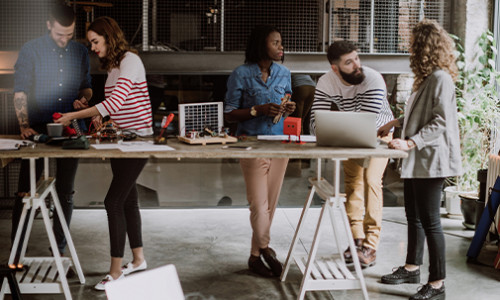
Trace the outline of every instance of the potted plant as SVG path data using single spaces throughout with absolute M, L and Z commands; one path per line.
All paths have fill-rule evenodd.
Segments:
M 456 189 L 462 194 L 477 198 L 479 183 L 477 179 L 479 170 L 487 168 L 488 156 L 492 150 L 495 141 L 491 137 L 495 135 L 500 113 L 497 85 L 500 81 L 500 73 L 495 69 L 496 43 L 491 32 L 487 31 L 480 36 L 477 42 L 478 50 L 474 59 L 474 64 L 470 66 L 466 63 L 463 48 L 455 37 L 458 52 L 457 63 L 459 74 L 456 84 L 456 96 L 458 111 L 458 119 L 461 144 L 463 175 L 458 177 L 456 183 Z M 476 222 L 467 220 L 469 224 Z

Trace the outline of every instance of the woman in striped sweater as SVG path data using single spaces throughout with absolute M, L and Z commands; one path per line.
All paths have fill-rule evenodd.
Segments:
M 140 136 L 153 135 L 151 106 L 147 86 L 144 66 L 135 51 L 129 47 L 121 30 L 115 20 L 108 17 L 99 17 L 88 27 L 87 37 L 91 45 L 91 50 L 97 54 L 101 63 L 101 67 L 109 73 L 105 85 L 105 100 L 97 105 L 75 112 L 63 114 L 57 121 L 66 125 L 73 119 L 78 119 L 92 117 L 95 125 L 101 123 L 102 117 L 108 116 L 124 131 L 132 132 Z M 147 267 L 143 252 L 141 221 L 136 186 L 136 181 L 148 159 L 124 159 L 110 158 L 113 178 L 104 202 L 108 217 L 108 222 L 110 234 L 111 258 L 111 264 L 109 274 L 94 287 L 98 290 L 103 290 L 107 282 L 122 278 L 126 275 L 136 271 L 143 270 Z M 124 254 L 125 242 L 127 234 L 133 255 L 133 261 L 122 267 L 122 259 Z

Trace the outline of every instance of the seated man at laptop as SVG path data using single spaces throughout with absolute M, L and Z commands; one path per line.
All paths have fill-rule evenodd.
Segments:
M 376 128 L 366 130 L 376 130 L 393 118 L 386 96 L 386 87 L 385 82 L 381 74 L 370 68 L 361 66 L 356 46 L 346 41 L 336 41 L 328 48 L 327 57 L 331 65 L 331 70 L 320 78 L 317 84 L 314 100 L 311 110 L 311 117 L 310 132 L 315 135 L 315 111 L 322 110 L 329 110 L 336 106 L 340 111 L 363 112 L 370 112 L 376 114 Z M 381 227 L 383 202 L 382 185 L 382 178 L 388 159 L 384 158 L 376 158 L 369 161 L 368 165 L 364 169 L 361 161 L 351 159 L 344 162 L 345 190 L 347 199 L 346 208 L 361 265 L 367 267 L 374 265 L 376 260 L 376 251 L 378 246 Z M 351 252 L 348 248 L 344 253 L 347 262 L 352 262 Z M 393 137 L 391 133 L 383 140 L 388 141 Z

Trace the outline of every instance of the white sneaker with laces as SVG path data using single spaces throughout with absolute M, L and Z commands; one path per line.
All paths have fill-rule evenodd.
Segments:
M 147 264 L 145 260 L 137 267 L 134 267 L 132 263 L 133 262 L 130 262 L 126 265 L 122 267 L 122 273 L 125 275 L 131 274 L 131 273 L 144 270 L 147 269 Z
M 93 287 L 97 290 L 104 291 L 105 289 L 105 284 L 109 282 L 122 279 L 125 277 L 123 273 L 122 273 L 119 278 L 115 279 L 109 274 L 108 274 L 98 283 Z

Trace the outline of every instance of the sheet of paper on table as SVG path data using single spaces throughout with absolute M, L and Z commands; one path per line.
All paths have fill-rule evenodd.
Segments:
M 119 145 L 117 144 L 91 144 L 91 147 L 99 150 L 114 149 L 118 149 L 119 147 Z
M 138 141 L 134 142 L 123 142 L 119 145 L 119 149 L 124 152 L 131 152 L 152 151 L 171 151 L 175 150 L 175 149 L 166 145 L 156 145 L 151 141 L 147 141 L 145 142 L 141 141 Z
M 286 135 L 258 135 L 257 138 L 258 140 L 277 141 L 288 141 L 289 137 L 290 136 Z M 310 135 L 301 135 L 300 138 L 302 142 L 309 142 L 313 143 L 316 142 L 316 136 Z M 291 141 L 298 141 L 298 137 L 291 135 L 290 138 Z
M 151 141 L 135 141 L 131 142 L 123 142 L 119 144 L 96 144 L 90 145 L 94 148 L 99 150 L 114 149 L 118 149 L 123 152 L 134 152 L 157 151 L 171 151 L 175 150 L 175 149 L 166 145 L 156 145 Z
M 0 139 L 0 150 L 18 150 L 20 146 L 23 142 L 22 140 L 8 139 Z

